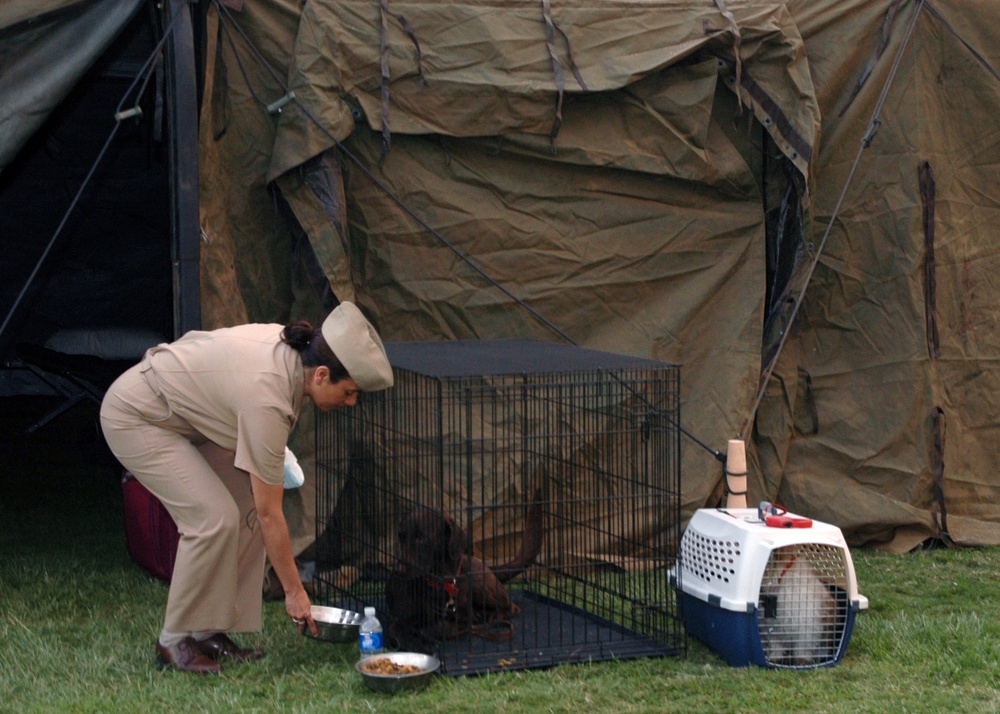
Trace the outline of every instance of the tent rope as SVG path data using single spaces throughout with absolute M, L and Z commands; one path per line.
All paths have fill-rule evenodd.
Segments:
M 762 376 L 756 398 L 748 419 L 741 434 L 742 440 L 747 441 L 757 413 L 766 390 L 805 297 L 805 295 L 842 206 L 865 149 L 869 148 L 881 124 L 880 116 L 890 89 L 898 72 L 898 68 L 907 48 L 925 4 L 925 0 L 918 0 L 916 7 L 877 101 L 860 146 L 840 193 L 823 235 L 807 271 L 803 285 L 796 298 L 785 327 L 782 331 L 777 348 Z
M 961 42 L 977 61 L 996 79 L 1000 82 L 1000 73 L 990 65 L 988 61 L 968 42 L 957 32 L 951 24 L 947 22 L 941 14 L 929 3 L 926 3 L 927 11 Z
M 154 73 L 157 61 L 178 17 L 176 15 L 166 27 L 161 38 L 139 70 L 120 100 L 113 115 L 115 122 L 104 144 L 94 160 L 38 260 L 12 305 L 0 327 L 0 337 L 4 333 L 48 257 L 58 240 L 86 189 L 89 185 L 124 120 L 133 117 L 141 117 L 142 111 L 139 102 Z M 123 109 L 128 98 L 139 84 L 141 79 L 141 85 L 135 93 L 135 104 L 128 109 Z

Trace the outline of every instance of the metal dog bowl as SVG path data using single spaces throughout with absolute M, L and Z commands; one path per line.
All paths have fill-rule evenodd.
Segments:
M 359 628 L 364 616 L 359 613 L 339 608 L 313 605 L 311 609 L 311 614 L 317 625 L 320 634 L 313 639 L 329 642 L 339 643 L 348 642 L 357 642 L 359 637 Z M 307 626 L 305 632 L 308 636 L 313 637 Z
M 367 687 L 373 691 L 391 694 L 406 690 L 418 689 L 427 685 L 434 674 L 440 667 L 439 659 L 431 655 L 413 652 L 398 652 L 375 655 L 361 660 L 355 664 L 355 668 L 362 676 Z M 384 674 L 367 672 L 365 668 L 370 665 L 381 666 L 391 670 L 391 665 L 419 667 L 419 671 L 402 674 Z

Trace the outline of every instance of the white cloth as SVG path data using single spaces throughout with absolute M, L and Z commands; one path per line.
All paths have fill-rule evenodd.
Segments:
M 286 447 L 284 457 L 284 489 L 292 489 L 300 487 L 304 484 L 304 473 L 298 462 L 297 458 L 291 450 Z

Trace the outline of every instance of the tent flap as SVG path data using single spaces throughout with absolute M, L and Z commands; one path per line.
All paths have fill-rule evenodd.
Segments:
M 705 53 L 730 51 L 734 45 L 731 27 L 714 5 L 680 0 L 629 3 L 608 7 L 576 0 L 553 7 L 551 20 L 559 30 L 553 57 L 546 41 L 546 22 L 539 3 L 502 1 L 442 6 L 419 2 L 394 2 L 388 17 L 383 17 L 377 3 L 323 0 L 304 7 L 289 84 L 313 116 L 346 102 L 355 107 L 372 129 L 397 134 L 437 134 L 460 137 L 532 134 L 548 137 L 561 131 L 560 107 L 574 96 L 614 92 Z M 819 117 L 796 29 L 782 3 L 732 2 L 727 5 L 738 21 L 746 103 L 759 112 L 783 149 L 805 174 Z M 290 153 L 272 166 L 272 177 L 305 160 L 314 143 L 302 139 L 301 115 L 289 111 L 283 118 L 282 130 L 294 131 L 302 145 L 279 139 L 279 154 Z M 324 129 L 341 140 L 349 127 L 336 120 Z M 735 77 L 724 60 L 716 59 L 734 91 Z M 387 63 L 382 63 L 382 46 L 386 48 Z
M 27 14 L 16 4 L 1 14 L 5 19 L 0 25 L 0 105 L 0 171 L 10 163 L 23 145 L 39 128 L 77 82 L 127 24 L 144 0 L 96 0 L 92 2 L 48 2 L 49 6 L 62 5 L 54 8 L 35 5 Z M 8 24 L 7 12 L 12 12 L 14 24 Z

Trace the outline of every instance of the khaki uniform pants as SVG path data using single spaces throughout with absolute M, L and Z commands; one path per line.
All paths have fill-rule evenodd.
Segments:
M 101 421 L 106 441 L 117 459 L 164 504 L 176 523 L 181 535 L 167 601 L 164 629 L 174 632 L 261 630 L 262 617 L 262 589 L 265 555 L 261 528 L 257 525 L 249 474 L 233 465 L 235 454 L 207 440 L 185 420 L 172 414 L 166 402 L 159 396 L 155 375 L 144 362 L 127 371 L 109 389 L 101 407 Z

